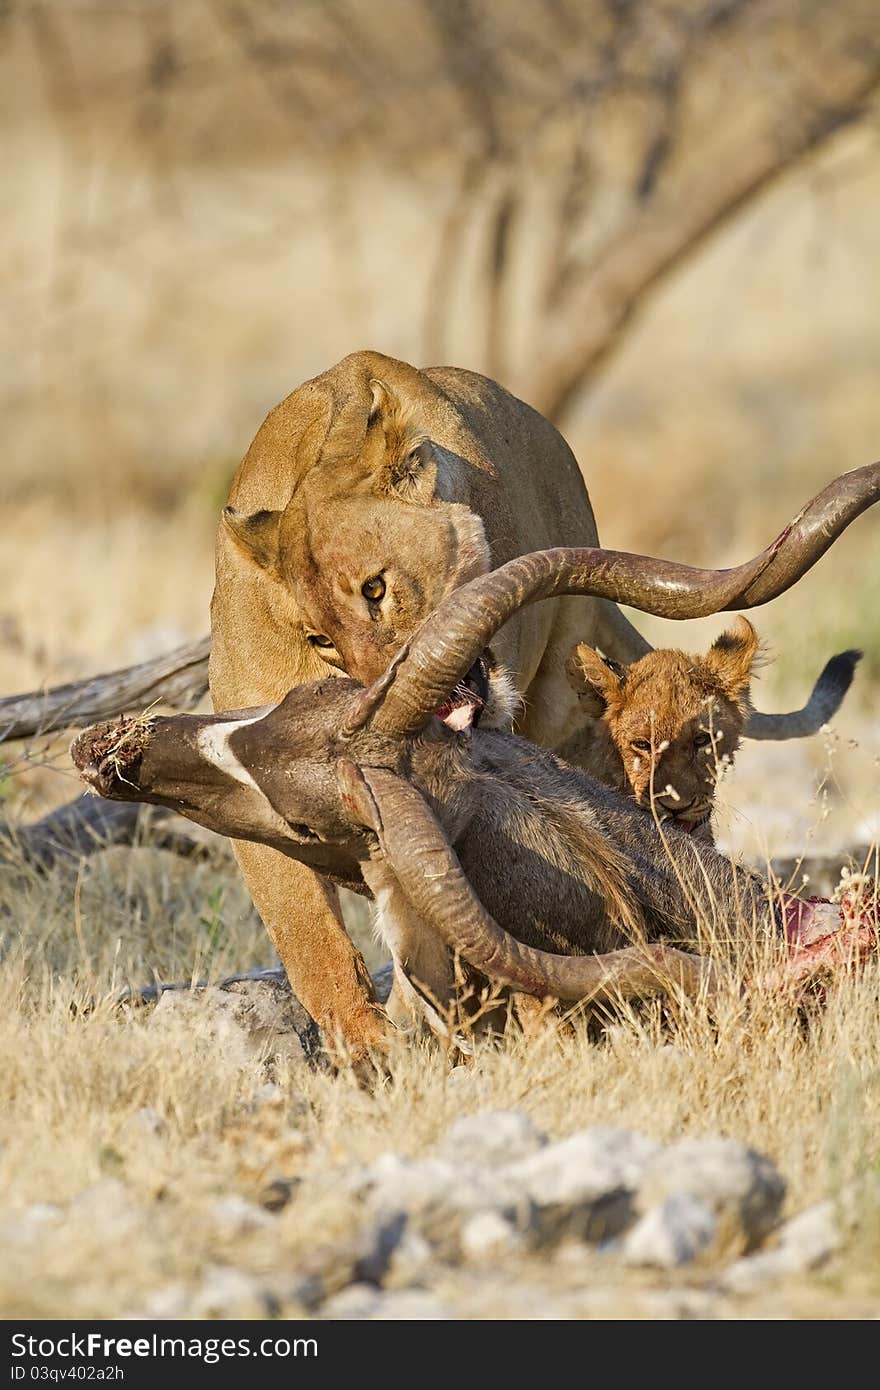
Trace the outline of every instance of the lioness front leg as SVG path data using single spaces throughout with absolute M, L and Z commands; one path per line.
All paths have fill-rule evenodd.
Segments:
M 383 1051 L 387 1045 L 387 1021 L 374 996 L 371 978 L 361 955 L 348 936 L 342 922 L 336 890 L 308 868 L 264 846 L 240 841 L 233 843 L 236 857 L 254 902 L 272 940 L 295 994 L 318 1024 L 331 1055 L 358 1064 L 372 1052 Z

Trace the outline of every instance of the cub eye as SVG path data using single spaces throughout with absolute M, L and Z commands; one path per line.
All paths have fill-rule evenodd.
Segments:
M 641 752 L 651 752 L 652 746 L 650 740 L 640 739 L 634 739 L 631 744 L 632 749 Z
M 380 574 L 367 579 L 362 585 L 361 590 L 362 594 L 368 601 L 377 602 L 383 598 L 386 592 L 386 583 Z
M 308 634 L 307 641 L 314 647 L 325 649 L 333 647 L 333 643 L 329 638 L 322 634 Z
M 712 743 L 712 735 L 707 732 L 703 732 L 696 735 L 693 740 L 693 746 L 699 750 L 708 746 Z

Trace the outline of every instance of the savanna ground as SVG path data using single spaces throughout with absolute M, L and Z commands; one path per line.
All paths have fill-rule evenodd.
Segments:
M 0 868 L 0 1233 L 0 1312 L 7 1317 L 129 1316 L 161 1307 L 170 1287 L 197 1288 L 218 1267 L 282 1280 L 353 1229 L 357 1202 L 335 1179 L 346 1166 L 384 1152 L 423 1153 L 459 1113 L 516 1106 L 556 1136 L 600 1122 L 640 1130 L 661 1140 L 718 1132 L 741 1139 L 772 1158 L 788 1181 L 787 1214 L 845 1192 L 865 1193 L 862 1223 L 830 1265 L 753 1299 L 716 1294 L 704 1310 L 722 1316 L 875 1316 L 880 1310 L 880 1220 L 868 1181 L 880 1165 L 880 973 L 840 986 L 806 1027 L 779 999 L 759 996 L 747 1015 L 731 1004 L 714 1027 L 694 1008 L 660 1026 L 654 1013 L 627 1017 L 598 1044 L 580 1033 L 482 1047 L 462 1069 L 428 1046 L 399 1045 L 388 1082 L 364 1091 L 350 1077 L 243 1055 L 181 1015 L 156 1028 L 150 1008 L 119 1011 L 113 1003 L 125 984 L 221 976 L 272 959 L 225 845 L 215 841 L 206 862 L 190 863 L 148 846 L 111 850 L 38 876 L 13 866 Z M 301 379 L 366 344 L 422 362 L 427 352 L 410 312 L 426 281 L 421 257 L 436 189 L 414 195 L 398 172 L 351 175 L 346 223 L 330 182 L 300 164 L 282 170 L 277 138 L 255 166 L 236 150 L 214 151 L 183 171 L 173 164 L 173 126 L 151 125 L 149 108 L 112 122 L 74 86 L 34 80 L 34 34 L 13 25 L 2 87 L 15 184 L 1 232 L 9 296 L 0 562 L 0 690 L 10 693 L 148 657 L 206 630 L 215 520 L 231 470 L 266 410 Z M 605 542 L 698 563 L 727 564 L 757 550 L 831 476 L 880 457 L 877 130 L 860 127 L 838 136 L 710 240 L 659 292 L 562 426 L 582 463 Z M 879 836 L 880 550 L 876 515 L 860 519 L 795 590 L 753 617 L 777 657 L 756 688 L 760 708 L 796 705 L 831 652 L 860 645 L 866 657 L 833 732 L 802 744 L 746 746 L 722 790 L 721 844 L 759 864 L 776 855 L 870 844 Z M 649 1296 L 657 1286 L 711 1287 L 712 1268 L 672 1277 L 625 1272 L 570 1255 L 502 1260 L 492 1274 L 434 1270 L 437 1291 L 463 1316 L 530 1316 L 538 1291 L 572 1298 L 566 1316 L 658 1316 Z M 63 739 L 4 749 L 3 808 L 13 827 L 77 793 Z M 216 1200 L 237 1194 L 258 1202 L 276 1180 L 301 1181 L 269 1230 L 218 1225 Z M 653 641 L 701 648 L 725 619 L 680 626 L 637 617 Z M 267 1309 L 235 1282 L 200 1313 L 263 1316 Z M 461 293 L 445 357 L 472 367 L 467 293 Z M 357 233 L 357 253 L 342 280 L 339 240 Z M 356 928 L 373 966 L 380 962 L 362 920 Z M 159 130 L 146 154 L 131 132 Z M 76 110 L 68 128 L 57 117 L 67 100 Z M 610 1289 L 599 1305 L 577 1297 Z M 147 1107 L 161 1122 L 131 1120 Z

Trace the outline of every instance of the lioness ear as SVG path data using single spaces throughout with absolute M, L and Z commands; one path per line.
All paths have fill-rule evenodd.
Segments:
M 625 669 L 609 659 L 604 657 L 595 649 L 585 644 L 579 644 L 566 662 L 566 676 L 571 687 L 577 692 L 580 704 L 589 715 L 598 718 L 603 715 L 611 702 L 621 693 L 626 677 Z
M 740 615 L 731 628 L 722 633 L 714 642 L 703 660 L 723 693 L 732 700 L 736 700 L 749 686 L 758 654 L 759 640 L 752 622 Z
M 374 379 L 370 383 L 372 394 L 372 404 L 368 420 L 368 428 L 382 428 L 385 444 L 384 455 L 376 480 L 381 491 L 395 494 L 408 501 L 426 504 L 435 498 L 437 479 L 437 461 L 430 443 L 424 431 L 417 428 L 413 406 L 403 401 L 386 383 Z
M 233 506 L 225 506 L 222 515 L 223 523 L 237 544 L 263 569 L 272 572 L 278 571 L 279 555 L 279 530 L 282 511 L 262 510 L 249 515 L 237 511 Z

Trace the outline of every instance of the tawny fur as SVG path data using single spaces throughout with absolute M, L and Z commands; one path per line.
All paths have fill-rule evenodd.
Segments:
M 267 416 L 236 476 L 218 536 L 209 680 L 215 709 L 238 708 L 278 700 L 291 688 L 335 669 L 367 683 L 380 674 L 405 639 L 454 587 L 516 555 L 551 545 L 597 543 L 596 526 L 577 463 L 563 439 L 543 417 L 484 377 L 449 367 L 422 371 L 377 353 L 361 351 L 303 385 Z M 332 888 L 262 845 L 238 845 L 235 850 L 256 903 L 296 991 L 330 1037 L 338 1032 L 354 1056 L 381 1045 L 381 1026 L 361 959 L 344 932 Z M 546 746 L 556 746 L 574 731 L 580 719 L 575 698 L 562 677 L 563 659 L 578 637 L 587 637 L 624 660 L 646 651 L 646 644 L 612 604 L 591 598 L 563 598 L 520 613 L 498 637 L 497 654 L 525 701 L 520 728 Z M 388 588 L 379 606 L 365 603 L 360 585 L 381 574 Z
M 751 623 L 741 615 L 702 655 L 690 654 L 678 649 L 658 649 L 627 665 L 611 660 L 583 642 L 573 650 L 566 665 L 567 679 L 579 700 L 587 722 L 580 736 L 578 764 L 608 786 L 628 794 L 659 819 L 671 821 L 711 842 L 716 785 L 733 760 L 754 715 L 750 686 L 755 673 L 769 659 Z M 850 649 L 833 657 L 825 666 L 804 709 L 792 718 L 804 728 L 813 728 L 837 712 L 851 684 L 861 653 Z
M 588 644 L 579 644 L 567 662 L 567 676 L 593 726 L 584 761 L 592 775 L 609 786 L 632 796 L 636 802 L 663 819 L 710 838 L 716 786 L 720 772 L 733 761 L 751 711 L 751 679 L 762 658 L 754 626 L 741 615 L 733 627 L 721 634 L 704 655 L 693 655 L 677 649 L 657 649 L 627 666 L 606 659 Z
M 448 594 L 474 576 L 536 548 L 597 545 L 597 530 L 580 470 L 569 447 L 549 422 L 489 379 L 455 368 L 418 369 L 375 352 L 357 352 L 299 388 L 270 413 L 255 437 L 234 479 L 218 534 L 209 677 L 215 709 L 234 709 L 278 701 L 291 689 L 333 670 L 368 684 L 379 676 L 419 624 Z M 238 844 L 235 853 L 294 989 L 329 1037 L 338 1034 L 354 1057 L 381 1045 L 382 1025 L 362 959 L 345 934 L 333 888 L 262 845 Z M 518 731 L 579 763 L 578 736 L 584 722 L 564 674 L 565 659 L 578 639 L 594 643 L 620 662 L 635 660 L 649 647 L 614 604 L 599 598 L 565 596 L 518 612 L 493 642 L 523 701 Z M 379 577 L 385 587 L 380 601 L 368 602 L 363 582 Z M 768 716 L 764 736 L 777 737 L 780 725 Z

